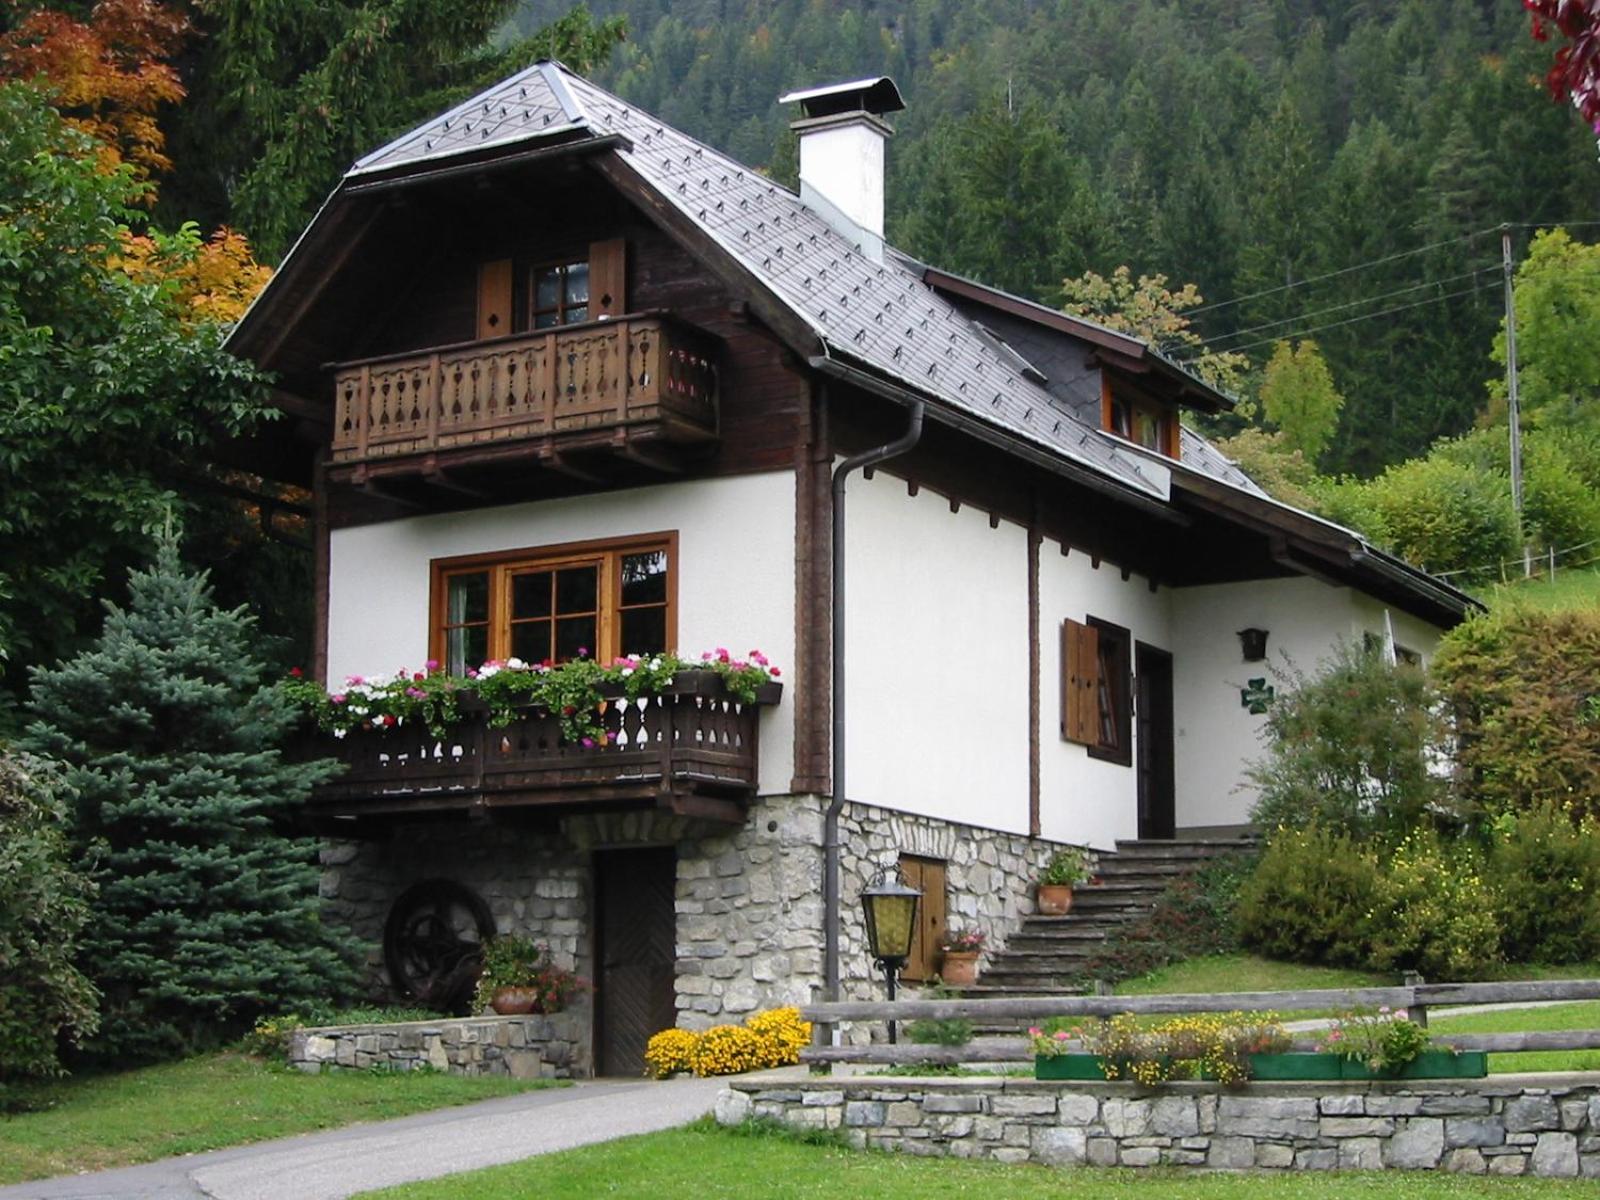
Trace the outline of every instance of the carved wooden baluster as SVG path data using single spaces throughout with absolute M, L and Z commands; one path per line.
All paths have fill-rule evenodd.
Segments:
M 426 444 L 429 449 L 436 448 L 438 443 L 441 373 L 439 353 L 430 354 L 425 371 L 425 382 L 423 392 L 426 417 Z

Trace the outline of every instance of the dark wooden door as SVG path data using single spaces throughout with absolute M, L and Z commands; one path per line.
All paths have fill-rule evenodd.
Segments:
M 595 1057 L 598 1075 L 638 1077 L 644 1072 L 644 1050 L 650 1035 L 675 1024 L 674 970 L 675 958 L 675 851 L 669 847 L 599 852 L 595 858 L 598 944 L 596 948 L 597 974 L 595 993 Z
M 1175 831 L 1175 798 L 1173 660 L 1169 653 L 1139 642 L 1136 647 L 1137 760 L 1138 764 L 1138 837 L 1143 838 L 1171 839 Z

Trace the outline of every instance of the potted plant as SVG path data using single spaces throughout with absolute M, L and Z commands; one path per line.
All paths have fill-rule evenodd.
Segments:
M 1334 1020 L 1318 1050 L 1342 1058 L 1342 1079 L 1433 1078 L 1482 1077 L 1487 1074 L 1487 1055 L 1481 1052 L 1459 1052 L 1448 1046 L 1433 1047 L 1428 1029 L 1409 1019 L 1406 1009 L 1392 1011 L 1386 1005 L 1375 1012 L 1355 1009 Z
M 942 941 L 941 977 L 945 985 L 952 987 L 967 987 L 976 983 L 977 963 L 984 946 L 986 938 L 983 932 L 976 930 L 962 930 L 948 929 Z
M 1089 880 L 1093 874 L 1093 860 L 1087 851 L 1074 847 L 1068 847 L 1054 853 L 1039 877 L 1037 891 L 1037 901 L 1040 912 L 1046 915 L 1065 915 L 1071 908 L 1073 888 Z
M 478 1011 L 488 1008 L 501 1015 L 515 1015 L 533 1012 L 538 1006 L 540 997 L 536 987 L 545 950 L 528 939 L 511 935 L 501 935 L 488 940 L 483 950 L 482 965 L 475 995 Z

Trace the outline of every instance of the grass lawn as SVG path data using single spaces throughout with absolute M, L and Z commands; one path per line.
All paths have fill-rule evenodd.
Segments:
M 1590 1029 L 1600 1029 L 1600 1001 L 1557 1005 L 1519 1010 L 1497 1010 L 1430 1019 L 1430 1031 L 1442 1036 L 1452 1033 L 1474 1033 Z M 1490 1073 L 1512 1073 L 1528 1071 L 1600 1071 L 1600 1050 L 1581 1051 L 1548 1051 L 1490 1055 Z
M 773 1199 L 849 1197 L 853 1200 L 926 1200 L 931 1196 L 1004 1197 L 1008 1200 L 1117 1200 L 1354 1200 L 1360 1196 L 1390 1200 L 1593 1196 L 1594 1182 L 1485 1178 L 1415 1173 L 1338 1173 L 1212 1174 L 1178 1170 L 1053 1169 L 850 1150 L 763 1132 L 730 1131 L 699 1123 L 685 1128 L 593 1146 L 490 1169 L 367 1194 L 387 1200 L 577 1200 L 610 1195 L 667 1200 L 724 1197 Z
M 1486 602 L 1494 609 L 1521 606 L 1540 610 L 1557 611 L 1600 608 L 1600 569 L 1580 569 L 1576 570 L 1558 570 L 1554 583 L 1543 577 L 1523 580 L 1493 587 L 1485 597 Z
M 1131 995 L 1185 993 L 1217 993 L 1392 986 L 1399 981 L 1394 975 L 1349 969 L 1280 962 L 1243 954 L 1205 956 L 1187 960 L 1117 984 L 1116 994 Z
M 312 1076 L 230 1052 L 123 1072 L 66 1079 L 32 1089 L 33 1110 L 0 1117 L 0 1185 L 71 1172 L 113 1167 L 457 1105 L 548 1085 L 544 1082 L 422 1074 L 352 1072 Z

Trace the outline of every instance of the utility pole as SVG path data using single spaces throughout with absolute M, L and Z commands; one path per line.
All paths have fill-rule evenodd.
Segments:
M 1501 226 L 1506 334 L 1508 404 L 1510 439 L 1510 465 L 1513 503 L 1521 537 L 1523 504 L 1522 464 L 1515 318 L 1511 226 L 1506 224 Z M 1525 553 L 1525 574 L 1531 573 L 1531 566 Z

